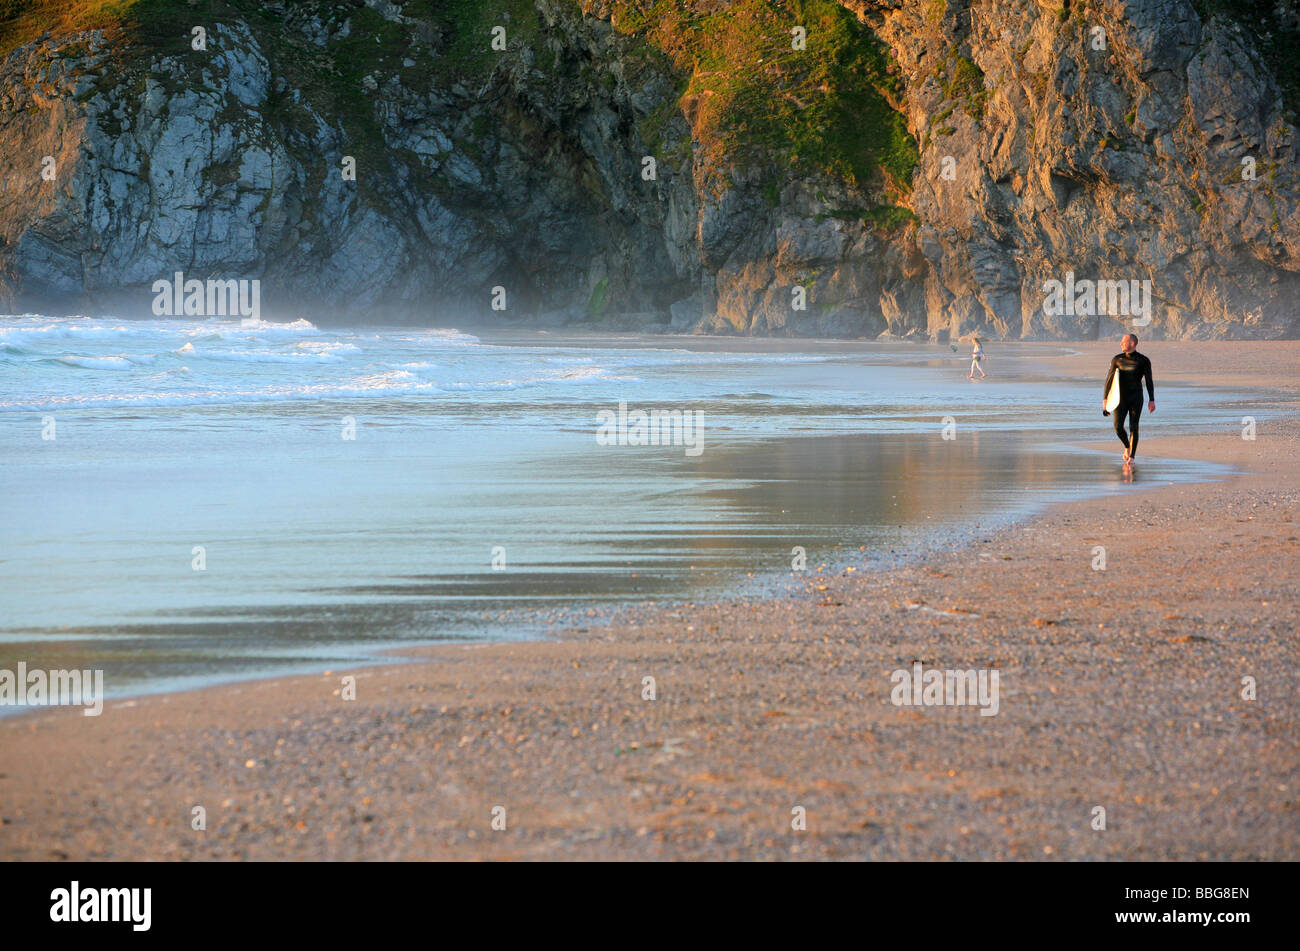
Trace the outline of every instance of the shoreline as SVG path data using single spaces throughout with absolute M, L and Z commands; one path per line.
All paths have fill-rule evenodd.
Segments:
M 936 552 L 901 568 L 809 572 L 798 595 L 618 610 L 606 620 L 557 632 L 555 640 L 439 645 L 400 652 L 422 658 L 312 675 L 278 676 L 108 702 L 101 718 L 47 707 L 0 719 L 0 855 L 10 859 L 455 858 L 1008 858 L 1298 858 L 1296 693 L 1277 673 L 1295 665 L 1296 577 L 1293 530 L 1300 423 L 1292 410 L 1247 443 L 1234 433 L 1164 436 L 1145 418 L 1144 445 L 1167 457 L 1226 463 L 1240 470 L 1228 478 L 1057 503 L 949 553 Z M 942 667 L 989 666 L 1003 673 L 1002 712 L 984 720 L 976 711 L 892 706 L 887 673 L 913 659 Z M 1108 512 L 1117 507 L 1144 521 L 1142 537 L 1112 530 Z M 1239 674 L 1258 677 L 1255 705 L 1234 698 Z M 1295 376 L 1257 374 L 1252 381 L 1295 393 Z M 1300 346 L 1262 344 L 1250 348 L 1298 362 Z M 1105 541 L 1112 567 L 1094 572 L 1090 542 Z M 1107 832 L 1089 828 L 1092 805 L 1110 806 Z M 790 831 L 791 808 L 807 808 L 807 832 Z M 356 675 L 357 701 L 339 697 L 344 673 Z M 194 805 L 207 809 L 207 831 L 189 828 Z M 494 805 L 507 808 L 507 830 L 492 829 Z M 656 677 L 656 700 L 641 700 L 644 676 Z M 1131 607 L 1131 590 L 1159 592 Z M 1200 603 L 1213 582 L 1222 604 Z M 1051 358 L 1075 366 L 1095 355 Z M 1273 509 L 1273 522 L 1242 513 Z

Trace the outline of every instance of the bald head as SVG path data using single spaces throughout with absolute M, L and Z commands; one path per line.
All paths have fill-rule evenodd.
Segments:
M 1123 335 L 1121 342 L 1121 349 L 1125 354 L 1133 352 L 1136 348 L 1138 341 L 1137 337 L 1131 333 Z

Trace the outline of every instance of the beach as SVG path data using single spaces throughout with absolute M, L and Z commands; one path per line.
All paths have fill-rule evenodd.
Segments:
M 792 572 L 788 595 L 639 606 L 542 632 L 542 639 L 419 647 L 420 660 L 109 701 L 99 718 L 71 709 L 38 710 L 0 721 L 0 857 L 10 860 L 623 860 L 732 859 L 1297 860 L 1300 852 L 1300 693 L 1296 688 L 1300 426 L 1294 414 L 1300 343 L 1156 343 L 1139 347 L 1155 361 L 1158 412 L 1143 417 L 1137 484 L 1146 458 L 1197 459 L 1241 470 L 1223 481 L 1155 485 L 1135 493 L 1066 502 L 914 562 L 882 568 L 837 557 L 834 570 Z M 1209 433 L 1162 435 L 1161 381 L 1256 388 L 1264 413 L 1249 441 L 1238 418 Z M 891 702 L 892 671 L 925 668 L 997 670 L 1001 692 L 995 716 L 972 706 L 901 706 Z M 1042 360 L 1046 371 L 1097 377 L 1116 345 L 1085 343 Z M 1101 419 L 1097 381 L 1095 448 L 1119 455 L 1109 421 Z M 345 699 L 345 676 L 355 676 L 355 700 Z

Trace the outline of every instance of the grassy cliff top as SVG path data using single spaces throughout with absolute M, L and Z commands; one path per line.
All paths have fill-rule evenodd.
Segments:
M 15 48 L 32 41 L 49 32 L 57 35 L 79 30 L 99 28 L 110 29 L 121 24 L 136 0 L 0 0 L 0 56 L 6 55 Z
M 711 0 L 613 0 L 611 20 L 616 30 L 641 37 L 666 55 L 688 80 L 682 102 L 707 159 L 721 163 L 750 156 L 779 158 L 791 173 L 820 171 L 862 188 L 881 183 L 880 172 L 890 190 L 907 191 L 918 153 L 901 115 L 890 105 L 901 96 L 901 85 L 882 44 L 843 7 L 832 0 L 737 0 L 725 6 Z

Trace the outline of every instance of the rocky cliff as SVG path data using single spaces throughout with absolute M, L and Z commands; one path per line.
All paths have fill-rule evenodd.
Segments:
M 1295 138 L 1300 20 L 1294 0 L 843 0 L 488 0 L 244 3 L 144 0 L 115 4 L 7 3 L 0 44 L 0 290 L 10 308 L 148 315 L 160 278 L 258 278 L 266 317 L 452 323 L 484 318 L 631 328 L 812 334 L 1093 338 L 1136 323 L 1144 337 L 1293 337 L 1300 333 L 1300 231 Z M 1114 293 L 1045 308 L 1048 282 L 1121 282 L 1149 293 L 1150 313 L 1127 311 Z

